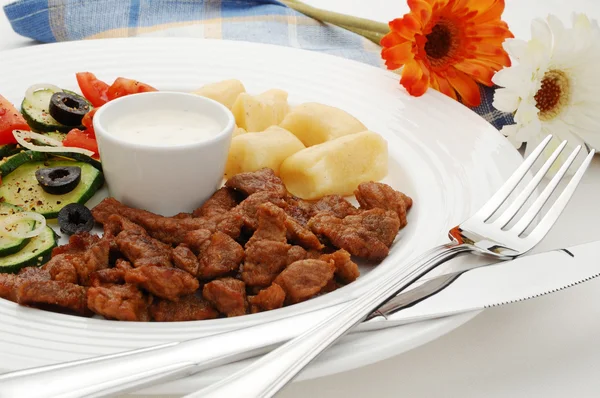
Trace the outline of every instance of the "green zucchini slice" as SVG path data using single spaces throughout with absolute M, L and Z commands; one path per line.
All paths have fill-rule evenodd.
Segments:
M 26 211 L 33 211 L 41 214 L 48 218 L 56 218 L 60 210 L 68 204 L 73 203 L 85 204 L 96 192 L 102 185 L 104 180 L 102 172 L 88 163 L 70 161 L 54 160 L 42 162 L 32 162 L 24 164 L 3 179 L 0 189 L 0 200 L 22 207 Z M 53 195 L 44 191 L 37 181 L 35 174 L 37 169 L 49 167 L 63 167 L 66 166 L 81 167 L 81 181 L 75 189 L 65 194 L 59 195 Z
M 39 235 L 32 238 L 29 241 L 20 251 L 6 256 L 0 257 L 0 273 L 16 273 L 22 268 L 30 266 L 40 266 L 49 260 L 51 256 L 52 250 L 57 244 L 57 236 L 50 227 L 45 227 Z
M 30 238 L 18 238 L 0 235 L 0 257 L 15 253 L 21 250 L 30 240 Z M 22 211 L 23 209 L 8 203 L 0 203 L 0 217 L 14 214 Z M 30 220 L 19 223 L 16 227 L 19 231 L 26 232 L 32 231 L 35 227 L 35 221 Z

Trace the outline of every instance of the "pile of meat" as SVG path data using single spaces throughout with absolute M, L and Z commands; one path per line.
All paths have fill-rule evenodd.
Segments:
M 43 266 L 23 268 L 18 275 L 0 273 L 0 297 L 33 307 L 87 316 L 98 314 L 108 319 L 131 321 L 182 321 L 229 317 L 269 310 L 304 301 L 352 282 L 360 275 L 352 256 L 376 263 L 386 257 L 399 229 L 406 225 L 406 213 L 413 203 L 410 198 L 384 184 L 372 182 L 361 184 L 355 192 L 360 208 L 355 207 L 341 196 L 328 196 L 316 202 L 308 202 L 289 195 L 280 179 L 268 168 L 256 172 L 240 174 L 233 177 L 195 212 L 166 217 L 128 207 L 109 197 L 92 210 L 95 220 L 104 225 L 103 237 L 83 233 L 72 235 L 68 244 L 54 249 L 51 260 Z

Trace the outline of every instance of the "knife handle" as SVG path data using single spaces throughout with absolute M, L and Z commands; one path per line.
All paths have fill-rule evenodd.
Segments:
M 147 348 L 82 360 L 24 370 L 0 375 L 0 397 L 23 397 L 27 396 L 64 398 L 71 397 L 90 397 L 109 394 L 126 389 L 134 389 L 145 384 L 179 377 L 189 371 L 194 364 L 181 359 L 178 347 L 181 343 L 175 342 Z

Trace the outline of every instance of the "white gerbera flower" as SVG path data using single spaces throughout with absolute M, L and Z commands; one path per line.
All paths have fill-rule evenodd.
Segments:
M 534 149 L 541 140 L 549 134 L 554 136 L 552 147 L 556 147 L 560 141 L 567 139 L 571 148 L 584 143 L 600 150 L 600 65 L 600 29 L 596 21 L 592 21 L 582 14 L 575 14 L 572 28 L 565 28 L 556 16 L 549 15 L 547 20 L 537 19 L 532 22 L 531 31 L 532 38 L 527 42 L 515 39 L 508 39 L 504 44 L 505 49 L 513 59 L 515 64 L 496 73 L 492 79 L 496 85 L 503 87 L 496 90 L 493 104 L 498 110 L 514 113 L 515 124 L 504 127 L 501 131 L 518 149 L 524 141 L 528 143 L 526 153 Z M 570 151 L 564 151 L 562 157 L 566 157 Z M 585 151 L 581 151 L 580 158 L 585 155 Z

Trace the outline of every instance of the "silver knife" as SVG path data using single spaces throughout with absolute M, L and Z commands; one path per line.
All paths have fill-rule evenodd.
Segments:
M 0 397 L 30 396 L 45 397 L 99 397 L 138 389 L 161 382 L 180 378 L 211 368 L 265 353 L 297 335 L 327 316 L 328 311 L 316 314 L 305 314 L 243 329 L 187 341 L 170 343 L 155 347 L 20 371 L 0 375 Z M 497 265 L 488 265 L 463 273 L 457 272 L 430 279 L 416 288 L 402 293 L 382 307 L 372 318 L 357 327 L 356 331 L 373 330 L 478 310 L 494 306 L 525 300 L 561 290 L 600 276 L 600 262 L 596 259 L 600 249 L 600 241 L 568 248 L 524 257 Z M 409 307 L 410 304 L 428 296 L 432 296 Z
M 576 246 L 527 256 L 516 260 L 495 265 L 480 266 L 467 272 L 460 271 L 446 274 L 433 278 L 410 290 L 400 294 L 382 306 L 365 322 L 358 326 L 358 330 L 373 330 L 464 313 L 531 299 L 571 287 L 600 276 L 600 261 L 597 256 L 600 252 L 600 240 Z

